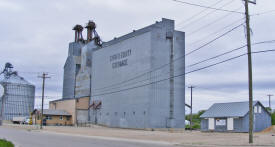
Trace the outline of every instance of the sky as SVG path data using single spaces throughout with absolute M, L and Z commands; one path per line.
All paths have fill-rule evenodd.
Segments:
M 74 40 L 74 34 L 72 27 L 76 24 L 84 25 L 90 20 L 96 21 L 97 26 L 97 31 L 104 42 L 144 27 L 166 18 L 175 20 L 176 29 L 180 31 L 186 32 L 186 53 L 198 48 L 217 37 L 239 25 L 240 26 L 224 36 L 186 57 L 186 66 L 222 53 L 237 48 L 246 44 L 245 25 L 241 25 L 244 21 L 244 14 L 220 11 L 188 5 L 170 0 L 85 0 L 79 1 L 73 0 L 0 0 L 0 52 L 0 70 L 2 70 L 6 62 L 12 63 L 19 74 L 36 86 L 36 107 L 40 107 L 42 79 L 37 77 L 43 72 L 47 72 L 51 78 L 46 80 L 46 103 L 50 100 L 62 98 L 63 68 L 68 52 L 68 44 Z M 203 70 L 186 75 L 186 103 L 190 104 L 190 90 L 188 86 L 193 85 L 193 101 L 194 111 L 206 109 L 214 103 L 221 102 L 248 101 L 248 80 L 247 55 L 237 59 Z M 275 52 L 267 52 L 252 55 L 253 67 L 253 94 L 255 100 L 259 100 L 266 106 L 268 106 L 268 99 L 267 94 L 275 94 Z M 275 10 L 275 0 L 268 0 L 262 1 L 258 0 L 256 5 L 250 3 L 252 43 L 271 40 L 275 40 L 275 12 L 269 10 Z M 240 12 L 244 12 L 244 6 L 241 0 L 185 0 L 183 1 L 207 6 Z M 191 71 L 247 52 L 245 47 L 235 52 L 207 62 L 191 67 L 187 67 L 185 71 Z M 252 46 L 252 51 L 270 50 L 275 48 L 275 42 L 255 45 Z M 275 107 L 275 95 L 272 104 L 273 110 Z M 84 39 L 87 32 L 83 31 Z M 267 11 L 268 13 L 260 14 Z

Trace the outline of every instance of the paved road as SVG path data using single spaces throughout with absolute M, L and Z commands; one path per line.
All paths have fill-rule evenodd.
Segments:
M 17 129 L 0 127 L 0 138 L 4 138 L 13 142 L 18 147 L 174 147 L 171 145 L 163 143 L 151 142 L 136 141 L 130 140 L 124 140 L 112 138 L 89 137 L 85 136 L 81 136 L 64 134 L 50 133 L 49 132 L 33 131 L 21 130 Z

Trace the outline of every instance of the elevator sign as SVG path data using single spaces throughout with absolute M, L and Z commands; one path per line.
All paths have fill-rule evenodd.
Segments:
M 111 56 L 110 57 L 110 61 L 112 65 L 112 67 L 113 69 L 118 68 L 123 66 L 127 66 L 128 65 L 128 61 L 127 56 L 128 58 L 131 54 L 131 50 L 127 50 L 113 55 Z

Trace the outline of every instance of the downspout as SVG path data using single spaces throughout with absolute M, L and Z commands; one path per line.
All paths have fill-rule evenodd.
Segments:
M 169 76 L 170 80 L 170 102 L 169 109 L 170 107 L 169 116 L 169 123 L 168 127 L 171 128 L 173 128 L 174 111 L 174 60 L 173 62 L 174 58 L 174 54 L 173 37 L 173 32 L 167 32 L 166 37 L 166 39 L 170 40 L 170 59 L 169 57 L 170 63 L 170 78 Z
M 88 121 L 90 122 L 91 121 L 90 118 L 90 109 L 91 95 L 91 73 L 90 75 L 90 85 L 89 89 L 90 87 L 89 92 L 89 98 L 88 111 Z

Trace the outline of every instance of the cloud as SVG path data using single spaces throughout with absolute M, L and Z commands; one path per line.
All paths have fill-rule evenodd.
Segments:
M 0 65 L 2 69 L 5 62 L 10 62 L 14 64 L 16 70 L 29 81 L 36 85 L 36 95 L 41 95 L 41 79 L 37 78 L 37 72 L 48 72 L 52 73 L 52 78 L 47 80 L 47 95 L 62 95 L 63 73 L 63 68 L 68 52 L 68 43 L 73 40 L 73 34 L 72 27 L 76 24 L 84 25 L 90 20 L 94 20 L 97 24 L 97 31 L 104 41 L 123 35 L 151 24 L 160 20 L 164 17 L 176 20 L 176 28 L 186 32 L 186 52 L 191 51 L 201 46 L 230 29 L 233 25 L 215 34 L 212 34 L 244 16 L 235 13 L 228 16 L 227 12 L 222 12 L 216 11 L 209 15 L 205 16 L 187 27 L 184 27 L 188 19 L 204 9 L 192 6 L 184 5 L 168 0 L 163 1 L 155 0 L 137 0 L 133 1 L 125 0 L 118 0 L 114 1 L 108 0 L 85 0 L 81 1 L 69 0 L 52 1 L 36 0 L 25 1 L 19 0 L 2 0 L 0 3 L 0 16 L 1 20 L 0 29 L 1 34 L 0 41 Z M 238 99 L 247 100 L 247 57 L 245 56 L 238 59 L 196 72 L 186 75 L 186 85 L 195 85 L 200 92 L 195 103 L 196 111 L 202 108 L 206 108 L 215 102 L 237 101 Z M 274 64 L 274 52 L 260 54 L 253 55 L 253 74 L 255 93 L 258 97 L 263 97 L 268 93 L 275 92 L 274 78 L 275 73 Z M 186 57 L 186 65 L 192 64 L 238 47 L 244 45 L 246 42 L 244 27 L 242 26 L 223 37 L 208 45 L 191 55 Z M 275 20 L 271 19 L 275 14 L 270 14 L 255 16 L 251 16 L 251 25 L 253 33 L 252 42 L 270 40 L 275 38 L 274 28 Z M 267 11 L 273 9 L 275 2 L 271 0 L 265 1 L 258 1 L 257 5 L 250 5 L 251 14 Z M 244 49 L 211 61 L 186 69 L 189 71 L 215 63 L 246 52 L 246 47 Z M 253 51 L 255 51 L 275 48 L 274 44 L 261 45 L 253 46 Z M 225 7 L 225 9 L 233 10 L 244 5 L 239 1 L 235 1 Z M 201 0 L 199 3 L 206 5 L 210 5 L 218 2 L 215 0 Z M 219 7 L 229 2 L 223 1 L 217 6 Z M 205 26 L 196 33 L 190 33 L 202 27 Z M 224 20 L 216 20 L 225 16 L 227 16 Z M 186 99 L 188 103 L 188 89 L 186 89 L 187 94 Z M 207 88 L 207 90 L 199 90 L 201 88 Z M 84 30 L 83 35 L 87 36 Z M 244 11 L 241 7 L 240 11 Z
M 0 1 L 0 12 L 3 11 L 8 11 L 6 10 L 11 11 L 16 11 L 17 12 L 23 10 L 23 7 L 22 6 L 17 4 L 18 3 L 14 3 L 8 0 L 4 0 Z

